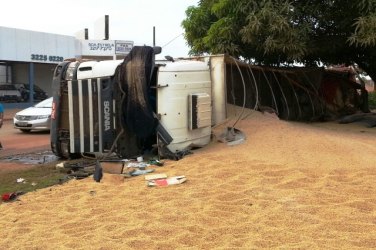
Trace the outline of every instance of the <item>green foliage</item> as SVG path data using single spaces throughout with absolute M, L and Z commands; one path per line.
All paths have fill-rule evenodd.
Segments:
M 349 37 L 349 40 L 350 44 L 354 44 L 357 46 L 365 46 L 363 47 L 370 46 L 376 44 L 376 14 L 372 14 L 372 15 L 365 16 L 357 18 L 355 24 L 354 22 L 355 29 L 354 33 Z
M 251 59 L 260 64 L 269 65 L 279 65 L 286 63 L 298 62 L 308 65 L 314 65 L 320 62 L 327 64 L 357 64 L 367 72 L 372 78 L 376 80 L 376 0 L 361 0 L 357 1 L 349 0 L 324 1 L 310 0 L 303 1 L 295 0 L 200 0 L 198 7 L 190 7 L 187 11 L 187 18 L 183 21 L 182 25 L 185 30 L 185 37 L 193 55 L 209 53 L 209 54 L 226 53 L 247 59 Z
M 261 2 L 258 9 L 250 12 L 246 17 L 247 23 L 240 31 L 243 42 L 256 47 L 260 51 L 264 50 L 264 54 L 270 54 L 282 52 L 287 58 L 292 60 L 300 58 L 305 52 L 305 41 L 307 37 L 305 33 L 296 28 L 295 25 L 291 25 L 290 20 L 293 14 L 294 7 L 288 2 L 274 3 L 273 5 L 272 1 L 267 1 L 265 2 Z
M 372 91 L 374 92 L 370 92 L 368 97 L 369 103 L 369 107 L 371 110 L 375 110 L 376 108 L 376 91 Z
M 206 34 L 209 29 L 212 22 L 212 17 L 209 11 L 205 8 L 201 8 L 189 7 L 186 11 L 187 19 L 183 21 L 182 25 L 191 32 L 186 32 L 185 35 L 186 40 L 189 41 L 191 48 L 191 54 L 201 54 L 206 52 L 210 50 L 208 46 L 203 41 Z

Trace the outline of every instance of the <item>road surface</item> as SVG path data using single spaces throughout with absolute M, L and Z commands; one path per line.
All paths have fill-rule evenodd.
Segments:
M 13 121 L 10 119 L 6 119 L 3 125 L 0 129 L 0 141 L 2 144 L 3 148 L 0 152 L 0 158 L 2 159 L 7 158 L 11 156 L 23 154 L 28 154 L 36 152 L 51 151 L 50 144 L 50 137 L 49 132 L 36 132 L 24 133 L 17 129 L 13 128 Z M 14 170 L 24 169 L 33 165 L 18 162 L 14 162 L 0 161 L 0 173 L 5 171 Z

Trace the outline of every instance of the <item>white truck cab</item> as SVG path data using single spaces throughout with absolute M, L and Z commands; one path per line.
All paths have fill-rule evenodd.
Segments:
M 53 104 L 51 134 L 51 144 L 52 150 L 56 155 L 67 158 L 75 154 L 92 153 L 108 154 L 115 153 L 122 158 L 134 157 L 141 154 L 153 145 L 157 145 L 162 156 L 177 159 L 186 151 L 192 148 L 205 146 L 210 142 L 212 119 L 212 90 L 209 63 L 202 61 L 161 61 L 155 62 L 153 48 L 136 46 L 124 60 L 103 61 L 65 62 L 58 65 L 55 70 L 53 84 Z

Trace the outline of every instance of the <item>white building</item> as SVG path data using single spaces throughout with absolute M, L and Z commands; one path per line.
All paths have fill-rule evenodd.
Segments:
M 35 84 L 47 92 L 50 97 L 52 93 L 51 86 L 54 68 L 59 63 L 67 59 L 76 58 L 100 60 L 121 59 L 133 48 L 133 41 L 105 40 L 83 40 L 70 36 L 33 31 L 4 27 L 0 27 L 0 84 L 16 84 L 20 83 L 29 84 L 31 90 Z

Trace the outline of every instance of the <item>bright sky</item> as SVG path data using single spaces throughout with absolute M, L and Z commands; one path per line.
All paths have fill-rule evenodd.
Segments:
M 109 22 L 110 40 L 129 40 L 134 41 L 135 45 L 153 45 L 153 26 L 155 26 L 156 34 L 156 46 L 162 46 L 162 55 L 169 55 L 174 57 L 187 56 L 189 49 L 183 36 L 184 31 L 180 23 L 186 18 L 185 11 L 189 6 L 197 6 L 199 0 L 65 0 L 61 1 L 53 0 L 0 0 L 1 9 L 0 20 L 0 26 L 58 34 L 65 35 L 74 36 L 76 32 L 88 28 L 89 30 L 89 39 L 94 39 L 94 24 L 100 18 L 109 15 Z

